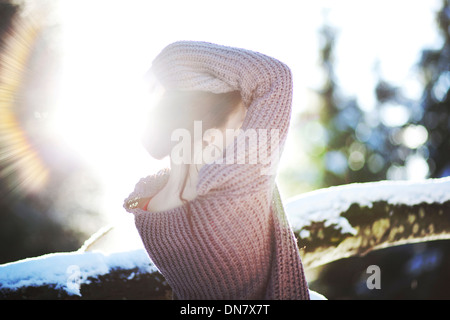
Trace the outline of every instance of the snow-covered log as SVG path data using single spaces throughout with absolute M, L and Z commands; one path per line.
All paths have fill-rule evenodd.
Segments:
M 407 243 L 444 239 L 450 239 L 450 178 L 414 182 L 399 182 L 385 181 L 373 183 L 355 184 L 324 189 L 302 195 L 285 202 L 285 209 L 294 231 L 298 238 L 304 265 L 307 270 L 346 257 L 364 254 L 372 250 Z M 0 266 L 0 299 L 166 299 L 171 297 L 171 291 L 165 280 L 151 262 L 143 248 L 118 252 L 94 251 L 114 239 L 114 231 L 106 233 L 109 238 L 96 236 L 77 252 L 65 253 L 56 253 L 6 264 Z M 312 297 L 318 299 L 323 298 L 313 292 Z
M 402 244 L 444 239 L 450 239 L 450 178 L 444 178 L 419 181 L 386 181 L 367 183 L 352 184 L 323 189 L 305 194 L 291 199 L 285 203 L 285 210 L 297 236 L 304 264 L 306 268 L 314 267 L 350 256 L 361 255 L 373 250 Z
M 167 283 L 148 258 L 147 254 L 143 248 L 138 250 L 108 254 L 97 252 L 87 252 L 83 251 L 64 253 L 56 253 L 5 264 L 0 266 L 0 299 L 121 299 L 127 299 L 164 300 L 171 299 L 172 293 Z M 315 300 L 324 300 L 323 296 L 313 291 L 310 291 L 311 298 Z
M 81 250 L 76 252 L 60 253 L 55 253 L 5 264 L 0 266 L 0 299 L 165 299 L 170 298 L 171 292 L 165 280 L 153 265 L 143 248 L 131 251 L 106 254 L 101 252 L 88 252 Z

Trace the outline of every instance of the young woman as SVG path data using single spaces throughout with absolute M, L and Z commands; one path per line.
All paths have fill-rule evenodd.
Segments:
M 169 283 L 176 299 L 309 299 L 309 293 L 296 241 L 279 202 L 273 200 L 276 195 L 275 176 L 277 162 L 287 134 L 291 112 L 292 80 L 289 68 L 277 60 L 256 52 L 208 43 L 187 41 L 170 44 L 156 57 L 150 71 L 166 90 L 150 121 L 145 141 L 148 152 L 156 158 L 170 157 L 171 166 L 155 175 L 141 179 L 125 202 L 124 208 L 135 215 L 135 223 L 149 256 Z M 184 135 L 173 135 L 176 130 Z

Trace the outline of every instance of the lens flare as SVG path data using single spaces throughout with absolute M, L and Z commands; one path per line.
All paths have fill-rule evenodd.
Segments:
M 3 47 L 0 53 L 0 180 L 8 193 L 32 192 L 44 187 L 49 173 L 38 153 L 29 141 L 24 129 L 18 118 L 15 106 L 20 99 L 19 92 L 25 73 L 28 60 L 40 28 L 38 20 L 14 20 L 13 27 L 7 30 L 5 39 L 3 39 Z

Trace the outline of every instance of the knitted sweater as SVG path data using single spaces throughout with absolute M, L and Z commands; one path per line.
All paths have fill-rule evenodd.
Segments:
M 188 90 L 200 90 L 218 93 L 239 90 L 248 109 L 242 128 L 243 132 L 227 147 L 222 158 L 200 168 L 197 186 L 197 197 L 189 202 L 190 218 L 185 205 L 161 212 L 151 212 L 144 210 L 143 202 L 157 193 L 167 182 L 170 170 L 166 169 L 140 180 L 124 204 L 125 209 L 134 214 L 136 226 L 151 259 L 166 279 L 178 299 L 309 299 L 309 293 L 296 241 L 280 202 L 274 201 L 276 163 L 287 134 L 291 112 L 292 90 L 292 81 L 290 69 L 279 61 L 256 52 L 201 42 L 186 42 L 173 43 L 165 48 L 153 62 L 151 70 L 164 87 L 169 89 Z M 257 146 L 251 146 L 244 132 L 250 129 L 257 134 Z M 248 160 L 256 153 L 260 156 L 256 163 Z M 279 139 L 269 137 L 272 129 L 278 134 Z M 248 161 L 242 163 L 242 151 Z

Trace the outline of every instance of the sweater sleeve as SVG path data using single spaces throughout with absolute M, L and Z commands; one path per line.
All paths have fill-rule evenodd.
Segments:
M 204 165 L 199 174 L 199 183 L 197 187 L 199 194 L 217 189 L 240 192 L 243 187 L 251 187 L 253 191 L 264 187 L 275 172 L 288 129 L 291 112 L 292 94 L 292 76 L 289 68 L 280 61 L 257 52 L 202 42 L 180 41 L 167 46 L 155 59 L 151 70 L 166 89 L 189 90 L 196 90 L 220 93 L 239 90 L 247 109 L 247 114 L 240 132 L 232 143 L 225 150 L 223 157 L 210 164 Z

